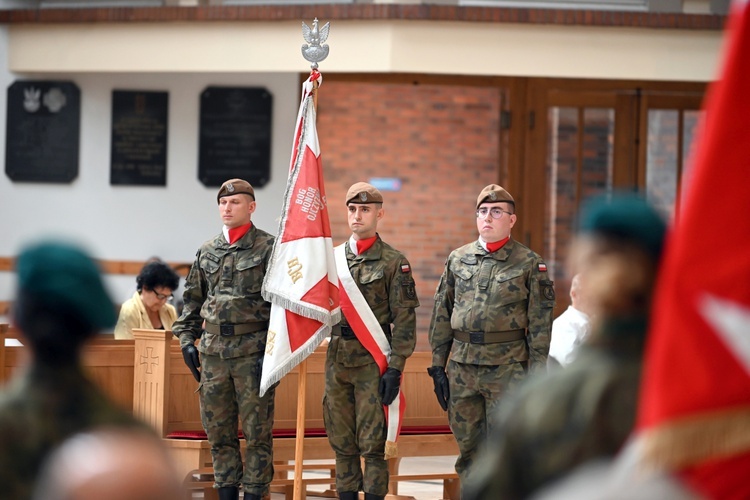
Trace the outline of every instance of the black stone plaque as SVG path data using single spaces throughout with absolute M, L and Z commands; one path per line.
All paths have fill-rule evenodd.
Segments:
M 199 180 L 207 187 L 218 187 L 229 178 L 243 178 L 256 187 L 263 187 L 270 180 L 270 156 L 271 136 L 272 96 L 265 88 L 244 88 L 208 87 L 201 93 L 199 148 Z
M 112 94 L 112 128 L 111 151 L 111 167 L 110 184 L 115 185 L 142 185 L 165 186 L 166 182 L 168 98 L 168 92 L 157 92 L 114 90 Z
M 13 181 L 54 183 L 70 183 L 78 176 L 80 120 L 80 90 L 74 83 L 65 81 L 45 81 L 17 80 L 8 87 L 7 94 L 6 149 L 5 167 L 6 175 Z

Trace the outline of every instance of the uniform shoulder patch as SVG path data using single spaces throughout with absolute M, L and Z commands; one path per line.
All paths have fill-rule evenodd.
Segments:
M 411 272 L 411 269 L 409 264 L 407 263 L 402 263 L 400 267 L 401 267 L 401 272 L 403 273 L 407 273 Z
M 550 280 L 540 280 L 540 286 L 542 295 L 548 300 L 554 300 L 555 298 L 554 286 L 554 282 Z
M 546 263 L 542 262 L 538 263 L 538 271 L 541 272 L 547 272 L 547 267 Z

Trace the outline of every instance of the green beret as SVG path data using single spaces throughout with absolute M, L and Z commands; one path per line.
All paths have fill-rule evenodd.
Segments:
M 76 246 L 58 241 L 46 241 L 31 245 L 22 250 L 16 261 L 18 291 L 61 304 L 78 314 L 98 331 L 115 325 L 117 319 L 113 303 L 105 288 L 97 265 L 86 253 Z
M 579 232 L 583 234 L 597 234 L 629 241 L 643 247 L 653 258 L 658 259 L 661 254 L 666 233 L 666 223 L 660 214 L 644 198 L 632 193 L 615 193 L 610 195 L 602 195 L 591 198 L 584 203 L 580 211 L 579 226 Z

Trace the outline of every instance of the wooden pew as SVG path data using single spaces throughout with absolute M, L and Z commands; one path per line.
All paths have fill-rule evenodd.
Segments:
M 135 391 L 139 391 L 139 376 L 149 381 L 144 386 L 145 390 L 139 398 L 153 403 L 134 410 L 137 415 L 153 424 L 172 451 L 181 473 L 185 474 L 211 466 L 210 450 L 206 440 L 181 437 L 181 433 L 202 433 L 196 383 L 184 362 L 176 339 L 167 332 L 148 330 L 134 330 L 136 359 L 149 360 L 153 374 L 140 373 L 148 365 L 136 362 Z M 455 439 L 447 430 L 447 415 L 437 404 L 432 388 L 432 381 L 426 371 L 431 363 L 431 353 L 415 353 L 407 362 L 403 377 L 403 386 L 408 402 L 402 428 L 404 432 L 398 440 L 400 457 L 458 455 Z M 304 458 L 310 460 L 335 458 L 323 430 L 322 401 L 325 384 L 325 347 L 321 347 L 307 358 L 307 387 L 305 428 L 313 434 L 304 439 Z M 276 391 L 276 407 L 274 425 L 274 459 L 278 461 L 293 461 L 295 457 L 294 431 L 296 420 L 298 371 L 295 369 L 283 378 Z M 389 464 L 394 475 L 398 473 L 399 457 Z M 168 401 L 167 407 L 159 406 L 159 397 L 153 398 L 152 394 L 163 394 L 163 401 Z M 391 483 L 390 491 L 395 494 L 398 489 L 397 478 Z M 457 482 L 456 478 L 452 476 L 444 480 Z M 280 437 L 281 431 L 286 431 L 287 437 Z M 423 432 L 410 434 L 410 429 Z M 421 479 L 431 479 L 425 475 Z
M 82 357 L 86 372 L 119 404 L 150 424 L 165 439 L 181 475 L 185 477 L 193 471 L 211 467 L 210 449 L 205 438 L 173 437 L 179 433 L 202 434 L 196 381 L 183 361 L 178 341 L 170 332 L 154 330 L 134 330 L 134 340 L 114 340 L 111 335 L 99 335 L 86 346 Z M 403 428 L 404 432 L 398 441 L 400 457 L 458 455 L 457 445 L 452 435 L 447 432 L 447 417 L 435 400 L 431 380 L 426 372 L 431 360 L 431 353 L 415 353 L 407 362 L 402 384 L 408 401 Z M 309 460 L 320 459 L 332 460 L 334 455 L 325 436 L 322 415 L 325 351 L 324 346 L 307 358 L 308 388 L 306 403 L 306 428 L 312 434 L 304 439 L 304 457 Z M 294 461 L 298 371 L 294 370 L 283 379 L 276 391 L 274 454 L 275 461 Z M 8 377 L 26 362 L 26 348 L 13 346 L 0 348 L 0 377 Z M 397 493 L 399 459 L 394 459 L 389 465 L 395 477 L 390 486 L 391 493 Z M 428 474 L 417 479 L 441 479 L 447 484 L 454 480 L 457 491 L 455 475 Z M 0 335 L 14 335 L 7 325 L 0 325 Z M 422 429 L 422 433 L 410 434 L 410 429 Z

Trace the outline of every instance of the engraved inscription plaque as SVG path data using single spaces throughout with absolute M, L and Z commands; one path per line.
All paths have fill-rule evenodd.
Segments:
M 206 187 L 218 187 L 226 180 L 232 178 L 243 178 L 257 188 L 265 185 L 270 179 L 271 122 L 272 114 L 272 96 L 265 88 L 236 88 L 211 86 L 202 91 L 200 103 L 199 160 L 199 179 Z
M 80 90 L 74 83 L 66 81 L 51 81 L 17 80 L 7 88 L 6 147 L 5 167 L 6 175 L 13 181 L 50 183 L 70 183 L 78 176 L 80 121 Z
M 166 182 L 168 98 L 168 92 L 133 91 L 114 90 L 112 94 L 112 121 L 110 183 L 114 185 L 142 185 L 165 186 Z

